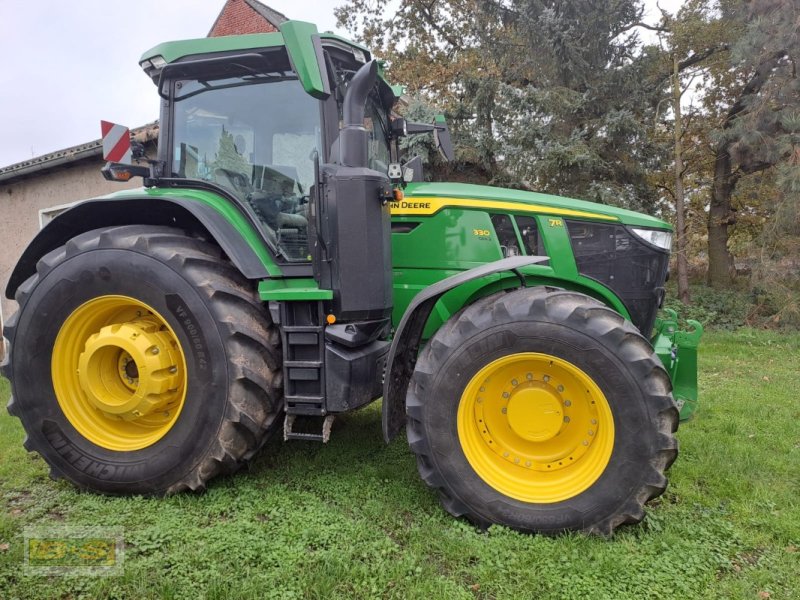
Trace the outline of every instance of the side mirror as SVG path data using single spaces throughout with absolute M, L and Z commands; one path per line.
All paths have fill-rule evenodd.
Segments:
M 398 117 L 391 120 L 390 128 L 390 132 L 393 137 L 397 138 L 409 135 L 406 127 L 406 118 Z
M 403 118 L 396 118 L 391 121 L 391 130 L 392 136 L 397 138 L 405 136 L 432 132 L 434 136 L 434 143 L 437 149 L 443 158 L 448 161 L 452 161 L 454 157 L 454 151 L 448 127 L 444 115 L 437 115 L 433 124 L 417 123 L 407 121 Z

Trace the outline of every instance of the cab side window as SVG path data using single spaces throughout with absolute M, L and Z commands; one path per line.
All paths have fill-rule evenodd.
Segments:
M 522 241 L 524 247 L 527 255 L 533 255 L 544 256 L 547 254 L 543 243 L 542 238 L 539 234 L 536 220 L 533 217 L 516 215 L 515 217 Z
M 501 214 L 492 214 L 491 221 L 494 227 L 497 238 L 499 244 L 504 258 L 521 255 L 522 253 L 519 246 L 519 242 L 513 224 L 509 215 Z

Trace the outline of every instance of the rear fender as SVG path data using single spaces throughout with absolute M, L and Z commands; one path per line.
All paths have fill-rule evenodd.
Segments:
M 204 233 L 213 238 L 230 260 L 247 279 L 262 279 L 270 276 L 265 265 L 233 225 L 220 213 L 210 206 L 193 200 L 176 197 L 167 197 L 156 199 L 149 197 L 118 200 L 92 200 L 81 203 L 59 215 L 44 227 L 34 238 L 23 253 L 10 277 L 5 293 L 7 298 L 12 299 L 18 287 L 35 272 L 38 260 L 49 252 L 61 246 L 77 235 L 98 228 L 137 224 L 174 226 L 197 233 Z
M 425 325 L 437 301 L 447 292 L 470 281 L 505 271 L 513 271 L 518 277 L 523 288 L 526 284 L 525 277 L 518 269 L 549 260 L 548 256 L 516 256 L 489 263 L 457 274 L 442 280 L 426 288 L 416 295 L 406 310 L 395 332 L 387 361 L 384 383 L 382 411 L 382 423 L 384 439 L 388 443 L 398 434 L 405 422 L 405 399 L 409 383 L 414 370 Z

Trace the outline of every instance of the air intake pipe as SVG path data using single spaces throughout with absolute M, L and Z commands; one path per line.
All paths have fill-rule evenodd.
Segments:
M 343 116 L 344 124 L 339 136 L 341 165 L 357 168 L 362 167 L 368 167 L 368 152 L 369 134 L 364 125 L 365 108 L 368 96 L 376 81 L 378 65 L 376 60 L 371 60 L 360 68 L 350 81 L 343 103 Z

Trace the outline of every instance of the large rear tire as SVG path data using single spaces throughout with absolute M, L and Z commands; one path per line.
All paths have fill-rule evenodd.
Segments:
M 167 227 L 125 226 L 92 231 L 78 236 L 39 261 L 36 274 L 19 287 L 16 297 L 20 309 L 4 329 L 12 348 L 4 372 L 13 385 L 8 411 L 21 419 L 27 434 L 25 448 L 40 453 L 51 467 L 51 476 L 65 478 L 83 488 L 108 493 L 158 494 L 202 489 L 212 477 L 235 471 L 259 449 L 283 409 L 279 335 L 251 285 L 223 256 L 216 246 Z
M 556 533 L 568 530 L 610 535 L 619 524 L 641 521 L 646 501 L 663 493 L 668 482 L 663 474 L 677 456 L 678 410 L 671 396 L 671 381 L 649 343 L 622 316 L 592 298 L 574 292 L 538 287 L 493 295 L 468 306 L 439 329 L 419 357 L 407 396 L 408 438 L 424 482 L 438 491 L 444 508 L 454 516 L 465 516 L 481 526 L 497 523 L 528 532 Z

